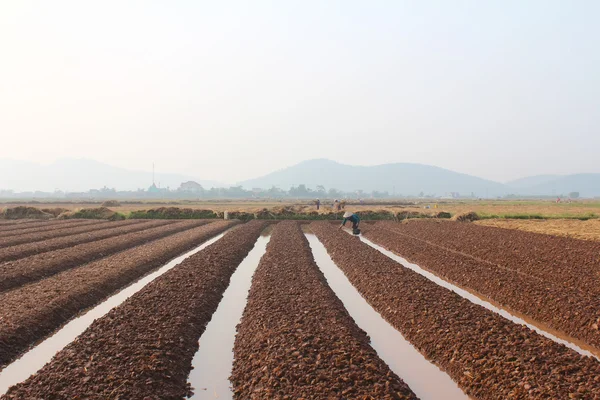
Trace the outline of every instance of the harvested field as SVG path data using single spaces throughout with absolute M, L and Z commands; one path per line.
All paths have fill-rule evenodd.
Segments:
M 527 316 L 565 335 L 579 340 L 600 350 L 600 317 L 599 256 L 600 244 L 572 239 L 492 228 L 452 223 L 425 223 L 405 224 L 376 224 L 374 228 L 365 230 L 366 236 L 382 246 L 463 287 L 476 292 L 510 309 Z
M 187 382 L 187 376 L 191 368 L 191 360 L 198 347 L 198 340 L 228 284 L 230 276 L 252 247 L 265 224 L 261 222 L 250 222 L 231 231 L 218 241 L 192 256 L 148 285 L 125 302 L 94 323 L 75 341 L 62 351 L 48 364 L 33 377 L 11 389 L 2 399 L 41 398 L 84 398 L 173 399 L 186 397 L 190 391 Z
M 585 221 L 569 219 L 543 220 L 492 219 L 481 220 L 476 222 L 477 225 L 499 227 L 497 228 L 513 229 L 558 236 L 563 236 L 578 239 L 587 240 L 600 241 L 600 219 L 592 219 Z
M 99 240 L 89 243 L 85 243 L 66 248 L 39 254 L 24 258 L 6 262 L 0 264 L 0 293 L 14 288 L 55 274 L 110 255 L 172 234 L 209 223 L 204 220 L 195 220 L 193 221 L 173 222 L 164 227 L 160 225 L 144 230 Z M 10 252 L 12 248 L 7 248 L 8 257 L 12 257 Z
M 62 237 L 7 247 L 5 248 L 0 248 L 0 262 L 15 260 L 32 255 L 74 246 L 80 244 L 91 242 L 132 232 L 140 231 L 154 227 L 165 225 L 171 222 L 161 221 L 137 221 L 133 220 L 131 221 L 115 222 L 101 230 L 93 230 L 79 234 Z
M 526 327 L 517 325 L 484 308 L 474 304 L 397 263 L 360 241 L 326 223 L 312 223 L 310 227 L 324 244 L 332 258 L 371 305 L 428 358 L 445 370 L 463 389 L 466 393 L 477 399 L 536 398 L 598 398 L 600 394 L 600 364 L 596 359 L 582 356 L 570 349 L 541 336 Z
M 104 221 L 95 222 L 88 221 L 76 224 L 76 226 L 69 225 L 54 229 L 43 228 L 44 231 L 35 230 L 31 232 L 24 233 L 23 231 L 18 231 L 9 236 L 1 237 L 0 240 L 0 247 L 5 247 L 45 240 L 54 238 L 67 236 L 81 233 L 90 232 L 97 230 L 104 229 L 115 223 Z M 130 223 L 132 221 L 125 221 Z
M 22 223 L 7 226 L 1 225 L 0 228 L 0 237 L 5 237 L 36 232 L 42 232 L 70 227 L 82 226 L 87 225 L 91 225 L 107 221 L 89 220 L 74 220 L 70 221 L 64 220 L 53 220 L 44 222 L 36 221 L 29 223 Z
M 0 314 L 3 322 L 0 326 L 0 367 L 3 367 L 31 345 L 37 342 L 85 309 L 92 306 L 125 285 L 201 242 L 234 225 L 236 221 L 220 221 L 181 232 L 173 235 L 64 272 L 0 295 Z
M 307 241 L 297 223 L 285 221 L 275 226 L 267 251 L 254 275 L 247 306 L 238 329 L 234 350 L 235 358 L 231 380 L 233 384 L 235 398 L 245 399 L 300 398 L 312 398 L 317 394 L 322 398 L 343 398 L 416 399 L 415 395 L 401 379 L 395 375 L 370 347 L 367 335 L 355 325 L 340 301 L 331 290 L 315 263 Z

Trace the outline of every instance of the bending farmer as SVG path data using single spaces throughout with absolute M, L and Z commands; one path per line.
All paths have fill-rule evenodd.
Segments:
M 343 216 L 344 218 L 342 223 L 340 227 L 340 229 L 344 227 L 347 221 L 348 221 L 352 222 L 352 226 L 353 230 L 354 231 L 358 230 L 360 219 L 358 215 L 354 213 L 349 212 L 345 212 Z

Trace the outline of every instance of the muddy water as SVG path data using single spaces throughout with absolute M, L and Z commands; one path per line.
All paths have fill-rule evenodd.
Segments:
M 200 251 L 221 238 L 226 233 L 221 233 L 194 249 L 172 260 L 157 270 L 149 274 L 117 293 L 79 317 L 72 320 L 52 336 L 45 340 L 8 366 L 0 372 L 0 396 L 5 394 L 9 387 L 25 380 L 35 373 L 51 360 L 54 355 L 74 340 L 89 327 L 94 320 L 107 314 L 111 309 L 115 308 L 155 279 L 174 267 L 188 257 Z
M 523 316 L 518 316 L 511 312 L 471 292 L 461 288 L 412 263 L 400 256 L 374 243 L 360 235 L 360 240 L 379 251 L 388 257 L 400 263 L 404 266 L 416 272 L 437 284 L 446 288 L 456 293 L 462 297 L 489 310 L 494 312 L 515 323 L 526 326 L 541 335 L 558 343 L 562 344 L 583 355 L 593 357 L 600 360 L 600 355 L 584 344 L 564 337 L 560 337 L 558 332 L 552 332 L 548 329 Z
M 371 307 L 350 282 L 329 256 L 325 248 L 314 234 L 307 233 L 306 236 L 309 242 L 317 264 L 325 276 L 330 286 L 360 328 L 366 331 L 371 340 L 371 345 L 375 350 L 380 358 L 399 376 L 406 382 L 418 397 L 424 400 L 431 399 L 465 399 L 469 398 L 448 375 L 426 359 L 393 327 Z
M 207 326 L 199 341 L 199 348 L 192 361 L 193 368 L 188 378 L 188 382 L 192 387 L 194 391 L 193 399 L 233 399 L 233 393 L 230 386 L 229 377 L 231 375 L 234 358 L 233 349 L 237 326 L 245 308 L 253 274 L 266 250 L 270 237 L 263 232 L 248 255 L 240 264 L 232 276 L 228 287 L 224 293 L 218 307 Z

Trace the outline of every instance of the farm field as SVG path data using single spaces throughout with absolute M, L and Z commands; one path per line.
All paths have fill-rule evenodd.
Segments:
M 0 224 L 0 399 L 138 398 L 143 399 L 278 399 L 315 398 L 438 399 L 443 386 L 445 399 L 599 399 L 600 393 L 600 243 L 466 222 L 422 220 L 407 222 L 381 221 L 362 224 L 363 234 L 357 238 L 331 222 L 204 220 L 130 220 L 118 221 L 75 220 Z M 212 383 L 198 378 L 191 370 L 204 371 L 219 360 L 221 366 L 210 372 Z M 244 293 L 231 293 L 230 286 L 241 278 L 235 289 Z M 387 330 L 389 336 L 381 338 L 375 330 Z M 240 313 L 221 306 L 234 304 Z

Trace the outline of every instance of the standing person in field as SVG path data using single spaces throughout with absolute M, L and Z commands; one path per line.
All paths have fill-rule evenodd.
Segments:
M 316 209 L 319 210 L 320 206 L 320 199 L 317 198 L 316 201 Z
M 357 234 L 357 230 L 359 234 L 360 233 L 359 228 L 360 219 L 358 215 L 354 213 L 348 211 L 344 213 L 343 218 L 344 218 L 342 223 L 338 229 L 342 229 L 345 225 L 348 220 L 352 223 L 353 233 Z

